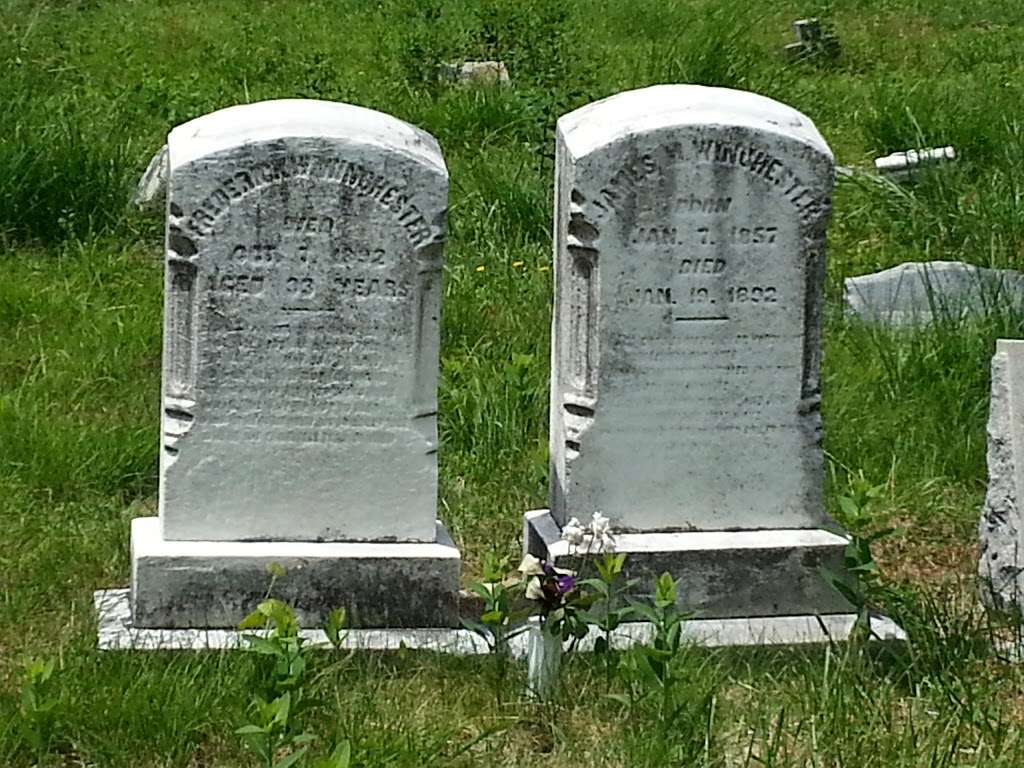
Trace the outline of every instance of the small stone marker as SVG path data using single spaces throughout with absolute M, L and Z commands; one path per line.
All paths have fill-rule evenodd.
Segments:
M 908 262 L 876 273 L 844 279 L 844 296 L 848 312 L 870 322 L 899 326 L 931 323 L 938 318 L 956 319 L 966 314 L 977 313 L 1008 306 L 1024 310 L 1024 274 L 1011 270 L 993 270 L 960 262 L 932 261 L 928 262 Z
M 143 518 L 133 521 L 133 617 L 138 627 L 232 627 L 267 590 L 270 562 L 286 567 L 274 593 L 292 603 L 305 623 L 314 623 L 334 607 L 346 606 L 355 620 L 369 626 L 447 625 L 455 622 L 459 556 L 436 516 L 436 398 L 442 251 L 447 200 L 447 169 L 434 137 L 390 116 L 350 105 L 306 100 L 279 100 L 224 109 L 178 127 L 170 135 L 159 519 Z
M 978 570 L 981 583 L 981 596 L 989 606 L 1002 610 L 1024 611 L 1024 521 L 1021 516 L 1021 502 L 1024 491 L 1024 341 L 999 339 L 992 361 L 990 410 L 988 424 L 988 465 L 989 483 L 979 527 L 980 553 Z
M 442 64 L 438 69 L 439 79 L 465 86 L 472 85 L 508 85 L 510 81 L 508 70 L 504 62 L 500 61 L 467 61 Z
M 787 106 L 749 92 L 670 84 L 619 94 L 562 117 L 558 123 L 556 157 L 556 290 L 553 326 L 551 408 L 551 510 L 527 514 L 526 544 L 533 554 L 555 560 L 567 553 L 559 529 L 569 518 L 589 519 L 595 509 L 610 517 L 633 574 L 648 578 L 665 569 L 684 579 L 686 606 L 710 617 L 844 612 L 850 607 L 821 577 L 822 564 L 840 573 L 845 538 L 825 530 L 820 419 L 820 360 L 826 230 L 834 172 L 831 151 L 808 118 Z
M 794 21 L 791 26 L 798 41 L 785 45 L 784 49 L 789 58 L 796 60 L 805 60 L 816 59 L 835 60 L 840 54 L 840 47 L 838 39 L 831 30 L 823 26 L 818 18 L 808 18 Z

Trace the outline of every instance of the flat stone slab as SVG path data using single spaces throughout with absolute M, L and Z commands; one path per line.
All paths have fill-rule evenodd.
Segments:
M 766 530 L 628 533 L 616 533 L 616 551 L 627 555 L 628 577 L 639 579 L 637 594 L 649 593 L 655 577 L 666 571 L 682 581 L 680 609 L 696 612 L 698 618 L 726 618 L 847 613 L 853 608 L 826 580 L 823 572 L 843 573 L 843 555 L 848 539 L 822 529 L 770 529 Z M 561 567 L 576 568 L 580 559 L 570 551 L 569 543 L 561 539 L 561 530 L 548 510 L 536 510 L 524 515 L 526 551 Z
M 969 313 L 982 313 L 993 308 L 1011 306 L 1019 310 L 1024 308 L 1024 274 L 1013 270 L 995 270 L 955 261 L 930 261 L 926 262 L 909 262 L 872 274 L 849 278 L 844 281 L 844 296 L 848 312 L 869 321 L 895 326 L 906 326 L 931 323 L 938 317 L 956 318 Z
M 775 645 L 802 645 L 841 641 L 848 638 L 856 618 L 853 614 L 729 619 L 690 620 L 683 623 L 683 636 L 701 645 L 709 647 Z M 243 634 L 264 634 L 260 632 L 245 633 L 228 629 L 148 629 L 132 626 L 129 589 L 109 589 L 94 592 L 94 603 L 98 618 L 98 649 L 103 650 L 232 650 L 246 647 Z M 422 628 L 418 629 L 355 629 L 348 631 L 343 643 L 344 648 L 353 650 L 386 651 L 403 648 L 464 655 L 478 655 L 488 653 L 486 643 L 476 634 L 464 629 Z M 613 647 L 624 648 L 649 640 L 653 629 L 648 623 L 628 623 L 613 634 Z M 872 638 L 881 641 L 905 641 L 906 636 L 902 629 L 887 617 L 873 616 L 871 622 Z M 302 635 L 313 647 L 330 647 L 323 630 L 301 630 Z M 527 647 L 526 634 L 520 634 L 511 640 L 511 652 L 515 658 L 525 658 Z M 580 645 L 581 650 L 592 650 L 594 637 L 588 636 Z
M 159 517 L 145 517 L 132 520 L 132 612 L 136 626 L 163 628 L 230 628 L 236 626 L 266 595 L 271 579 L 268 566 L 278 563 L 286 573 L 275 581 L 272 594 L 292 605 L 302 626 L 318 626 L 332 608 L 345 607 L 352 621 L 363 627 L 459 626 L 457 591 L 461 556 L 441 523 L 437 523 L 437 543 L 293 542 L 226 542 L 168 541 L 161 536 Z

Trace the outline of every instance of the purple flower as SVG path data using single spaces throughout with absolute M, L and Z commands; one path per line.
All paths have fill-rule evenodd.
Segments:
M 571 575 L 562 575 L 557 577 L 556 582 L 557 588 L 560 595 L 564 596 L 573 591 L 576 586 L 576 578 Z

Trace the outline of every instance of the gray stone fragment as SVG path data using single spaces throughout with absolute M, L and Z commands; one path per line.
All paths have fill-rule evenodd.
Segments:
M 978 567 L 982 597 L 990 607 L 1019 612 L 1024 610 L 1024 525 L 1021 518 L 1021 491 L 1024 486 L 1024 369 L 1024 341 L 999 339 L 992 361 L 990 410 L 987 429 L 988 441 L 988 488 L 979 525 L 980 554 Z
M 139 181 L 131 201 L 132 205 L 146 210 L 159 211 L 165 203 L 168 171 L 168 155 L 167 148 L 165 144 L 151 159 L 145 171 Z
M 874 164 L 877 171 L 895 180 L 904 180 L 914 178 L 914 172 L 922 167 L 932 166 L 957 159 L 954 147 L 947 146 L 939 148 L 901 151 L 875 159 Z
M 794 21 L 792 27 L 798 42 L 787 44 L 784 48 L 786 55 L 792 60 L 807 60 L 820 59 L 833 60 L 840 55 L 840 47 L 838 39 L 831 29 L 823 25 L 818 18 L 808 18 Z
M 439 79 L 456 83 L 462 85 L 508 85 L 510 81 L 509 73 L 503 61 L 467 61 L 461 62 L 446 63 L 439 66 L 438 71 Z
M 961 262 L 933 261 L 929 262 L 909 262 L 872 274 L 844 279 L 844 296 L 848 312 L 869 321 L 895 326 L 926 324 L 942 318 L 955 319 L 967 314 L 984 312 L 1009 307 L 1024 309 L 1024 274 L 1011 270 L 996 270 L 979 267 Z

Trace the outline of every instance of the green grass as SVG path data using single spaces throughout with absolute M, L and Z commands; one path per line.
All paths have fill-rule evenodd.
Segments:
M 618 91 L 659 82 L 695 82 L 751 89 L 791 104 L 813 118 L 842 164 L 866 169 L 876 155 L 911 147 L 953 144 L 960 157 L 909 187 L 841 179 L 829 235 L 824 411 L 831 511 L 852 476 L 885 486 L 876 521 L 902 527 L 878 554 L 889 574 L 887 608 L 912 634 L 905 649 L 819 648 L 811 650 L 684 651 L 689 706 L 664 740 L 651 710 L 623 711 L 594 659 L 572 658 L 555 704 L 521 702 L 518 667 L 504 704 L 494 702 L 489 661 L 413 653 L 316 658 L 315 688 L 324 700 L 307 725 L 321 736 L 320 753 L 338 739 L 351 739 L 357 765 L 634 766 L 1016 766 L 1024 764 L 1022 671 L 990 653 L 990 633 L 973 600 L 973 533 L 984 488 L 988 369 L 996 337 L 1024 337 L 1024 318 L 1004 309 L 914 332 L 879 330 L 842 317 L 841 280 L 909 260 L 954 259 L 997 268 L 1024 264 L 1024 10 L 1018 0 L 888 0 L 724 2 L 705 0 L 508 0 L 256 1 L 0 0 L 0 578 L 0 765 L 27 766 L 34 760 L 16 737 L 22 656 L 57 658 L 51 764 L 111 766 L 254 766 L 233 730 L 245 721 L 255 662 L 241 654 L 102 654 L 96 651 L 91 591 L 127 583 L 129 519 L 152 512 L 156 483 L 161 287 L 161 220 L 125 209 L 134 182 L 174 125 L 232 103 L 298 96 L 343 100 L 388 112 L 433 132 L 444 149 L 452 180 L 446 264 L 440 391 L 440 510 L 463 551 L 467 582 L 478 576 L 485 554 L 515 555 L 522 512 L 546 502 L 553 126 L 559 114 Z M 786 65 L 781 53 L 792 20 L 817 14 L 832 24 L 843 47 L 839 60 Z M 486 58 L 506 60 L 515 85 L 499 91 L 440 86 L 430 75 L 439 61 Z

